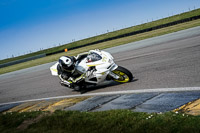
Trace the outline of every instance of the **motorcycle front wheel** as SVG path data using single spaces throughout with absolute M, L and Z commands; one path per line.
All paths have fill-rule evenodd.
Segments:
M 118 68 L 112 71 L 114 73 L 120 77 L 119 79 L 112 79 L 115 81 L 120 83 L 124 83 L 132 81 L 133 77 L 132 73 L 130 71 L 123 67 L 119 66 L 118 67 Z

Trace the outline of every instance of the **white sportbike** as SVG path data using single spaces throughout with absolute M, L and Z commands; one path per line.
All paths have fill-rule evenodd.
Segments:
M 113 60 L 114 59 L 112 55 L 109 53 L 104 51 L 98 50 L 91 50 L 88 52 L 86 57 L 82 59 L 77 61 L 75 65 L 75 70 L 82 75 L 83 80 L 82 81 L 81 86 L 82 84 L 85 88 L 88 85 L 97 85 L 105 81 L 109 80 L 113 80 L 120 83 L 124 83 L 132 81 L 133 77 L 131 72 L 125 68 L 117 65 Z M 64 82 L 65 82 L 58 74 L 58 72 L 57 68 L 58 62 L 55 64 L 50 68 L 52 75 L 60 77 L 61 81 Z M 82 55 L 87 53 L 82 53 L 74 57 L 77 59 Z M 66 82 L 71 82 L 72 81 L 68 81 Z M 78 84 L 76 85 L 81 85 L 79 84 Z

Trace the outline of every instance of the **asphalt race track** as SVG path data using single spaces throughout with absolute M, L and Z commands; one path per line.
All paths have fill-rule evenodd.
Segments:
M 135 78 L 132 82 L 124 84 L 118 84 L 111 82 L 101 85 L 97 87 L 91 87 L 84 93 L 88 94 L 91 93 L 106 92 L 128 90 L 136 90 L 149 89 L 166 88 L 193 87 L 200 87 L 200 27 L 190 29 L 174 33 L 145 40 L 120 46 L 114 48 L 106 49 L 108 51 L 113 55 L 117 64 L 126 68 L 130 70 L 133 74 Z M 59 83 L 59 78 L 51 76 L 49 68 L 53 63 L 50 63 L 18 71 L 0 75 L 0 103 L 12 102 L 26 100 L 60 96 L 69 95 L 80 94 L 80 92 L 77 92 L 62 86 Z

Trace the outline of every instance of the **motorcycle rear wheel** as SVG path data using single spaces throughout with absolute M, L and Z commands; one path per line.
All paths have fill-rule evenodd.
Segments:
M 130 71 L 123 67 L 119 66 L 118 67 L 118 68 L 112 71 L 114 73 L 120 77 L 119 79 L 112 79 L 115 81 L 120 83 L 124 83 L 132 81 L 133 77 L 132 73 Z

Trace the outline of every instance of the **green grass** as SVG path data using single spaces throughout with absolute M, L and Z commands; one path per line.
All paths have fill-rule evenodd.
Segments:
M 20 113 L 6 114 L 0 114 L 0 132 L 3 133 L 10 132 L 14 133 L 21 132 L 30 132 L 28 133 L 37 132 L 45 132 L 59 133 L 63 132 L 72 133 L 90 133 L 88 132 L 97 133 L 131 133 L 135 132 L 140 133 L 146 132 L 151 133 L 194 133 L 200 133 L 200 127 L 199 125 L 200 121 L 200 116 L 194 116 L 178 113 L 169 112 L 162 114 L 153 113 L 151 114 L 134 112 L 127 110 L 110 110 L 112 111 L 94 112 L 89 112 L 67 111 L 57 111 L 52 114 L 45 115 L 48 113 L 43 112 L 44 115 L 37 121 L 30 124 L 22 121 L 25 120 L 30 120 L 34 121 L 33 118 L 27 117 L 32 115 L 32 113 L 24 113 L 18 114 Z M 25 126 L 26 124 L 26 128 L 18 128 Z M 25 119 L 24 115 L 27 116 Z
M 41 114 L 43 113 L 41 112 L 25 112 L 21 113 L 13 112 L 12 113 L 0 114 L 0 132 L 2 133 L 7 132 L 7 133 L 11 132 L 15 132 L 15 131 L 19 125 L 23 123 L 24 121 L 29 119 L 33 119 L 40 115 Z
M 105 39 L 128 33 L 152 27 L 167 23 L 172 22 L 183 19 L 195 16 L 200 15 L 200 9 L 197 9 L 192 11 L 184 13 L 169 17 L 147 23 L 146 23 L 139 25 L 115 31 L 100 35 L 88 38 L 78 41 L 73 42 L 71 43 L 56 47 L 43 50 L 29 54 L 16 57 L 12 58 L 4 59 L 5 60 L 0 60 L 0 64 L 6 63 L 12 61 L 21 59 L 34 56 L 35 55 L 37 55 L 45 53 L 50 53 L 58 51 L 63 50 L 66 48 L 70 48 L 83 45 L 89 43 Z

